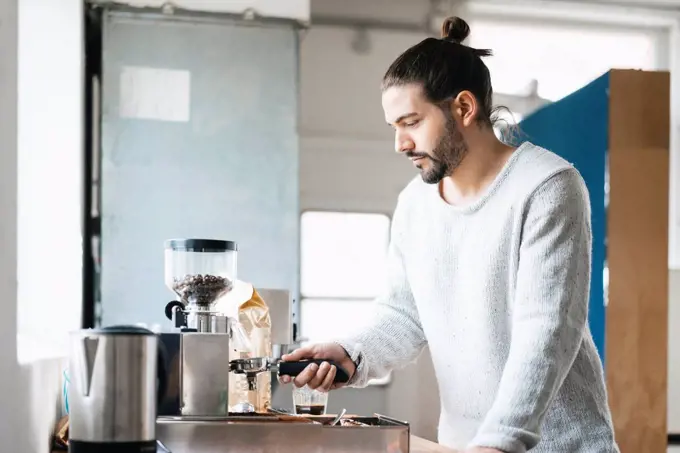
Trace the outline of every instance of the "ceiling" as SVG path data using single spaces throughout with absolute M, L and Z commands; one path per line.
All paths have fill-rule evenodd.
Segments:
M 440 16 L 451 13 L 463 4 L 468 3 L 509 3 L 524 4 L 527 0 L 462 0 L 346 0 L 342 1 L 334 0 L 311 0 L 311 13 L 313 17 L 330 19 L 339 17 L 352 18 L 385 22 L 399 22 L 421 24 L 428 18 L 428 13 Z M 577 8 L 581 5 L 606 5 L 666 10 L 680 12 L 680 0 L 530 0 L 534 5 L 551 4 L 564 6 L 570 4 Z

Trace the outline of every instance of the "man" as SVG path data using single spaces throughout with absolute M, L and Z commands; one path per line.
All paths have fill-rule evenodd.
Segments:
M 440 389 L 441 407 L 439 443 L 468 452 L 518 453 L 528 451 L 557 453 L 617 452 L 607 398 L 602 368 L 587 322 L 592 240 L 589 197 L 581 176 L 571 165 L 553 153 L 527 142 L 515 148 L 498 141 L 492 127 L 492 91 L 488 69 L 481 58 L 491 53 L 462 45 L 470 27 L 460 18 L 449 18 L 444 23 L 442 39 L 428 38 L 403 53 L 388 70 L 383 79 L 382 102 L 387 122 L 394 128 L 396 151 L 413 161 L 421 174 L 401 192 L 394 215 L 389 255 L 387 291 L 377 301 L 379 312 L 370 328 L 347 339 L 304 347 L 284 357 L 284 361 L 317 358 L 338 361 L 352 376 L 348 385 L 359 387 L 415 359 L 428 343 Z M 336 370 L 325 363 L 321 366 L 311 365 L 295 379 L 295 385 L 330 390 Z M 282 376 L 282 382 L 291 382 L 290 376 Z

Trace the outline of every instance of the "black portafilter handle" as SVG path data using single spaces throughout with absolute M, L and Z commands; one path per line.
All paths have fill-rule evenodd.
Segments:
M 315 363 L 320 366 L 324 361 L 336 367 L 336 373 L 333 383 L 346 383 L 349 379 L 349 375 L 345 369 L 336 362 L 331 360 L 315 359 L 310 360 L 298 361 L 282 361 L 278 362 L 278 371 L 279 375 L 286 375 L 294 377 L 300 374 L 306 367 L 312 363 Z

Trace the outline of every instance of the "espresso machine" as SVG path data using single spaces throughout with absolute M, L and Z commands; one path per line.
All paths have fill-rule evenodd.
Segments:
M 168 356 L 168 389 L 160 404 L 159 416 L 217 417 L 229 415 L 229 373 L 246 375 L 249 391 L 256 391 L 257 375 L 266 371 L 296 376 L 312 362 L 320 364 L 322 360 L 291 362 L 282 362 L 281 357 L 286 345 L 275 344 L 273 348 L 274 357 L 252 357 L 229 360 L 232 334 L 239 328 L 238 320 L 229 317 L 215 309 L 216 301 L 232 290 L 237 274 L 237 244 L 232 241 L 205 239 L 172 239 L 165 242 L 165 285 L 179 298 L 168 303 L 165 308 L 166 317 L 172 321 L 175 331 L 161 334 L 161 341 Z M 330 361 L 337 368 L 335 382 L 346 382 L 350 376 L 337 364 Z M 240 412 L 253 412 L 245 409 Z
M 240 327 L 237 319 L 230 318 L 216 308 L 218 300 L 234 289 L 237 275 L 237 246 L 235 242 L 209 239 L 176 239 L 165 242 L 165 284 L 178 297 L 166 305 L 165 314 L 172 323 L 171 331 L 160 334 L 161 345 L 166 357 L 167 389 L 161 397 L 156 425 L 157 440 L 173 453 L 235 453 L 269 451 L 327 451 L 332 453 L 393 451 L 397 453 L 407 453 L 409 449 L 409 424 L 378 415 L 371 417 L 346 416 L 341 422 L 336 416 L 299 416 L 271 408 L 264 413 L 244 410 L 230 411 L 229 390 L 230 374 L 245 374 L 249 391 L 257 391 L 259 373 L 275 373 L 296 376 L 313 361 L 288 362 L 280 359 L 291 344 L 292 310 L 289 291 L 264 289 L 260 294 L 268 303 L 272 319 L 271 340 L 271 357 L 260 357 L 252 351 L 236 351 L 236 346 L 243 341 L 234 341 Z M 349 374 L 334 361 L 327 361 L 337 368 L 335 382 L 347 382 Z M 234 349 L 241 358 L 230 360 L 230 347 Z M 232 402 L 234 408 L 242 406 L 243 402 Z

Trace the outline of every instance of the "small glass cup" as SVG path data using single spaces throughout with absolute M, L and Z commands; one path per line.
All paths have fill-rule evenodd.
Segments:
M 293 401 L 295 414 L 300 415 L 325 415 L 328 401 L 328 393 L 312 389 L 305 385 L 304 387 L 298 388 L 294 386 L 293 391 Z

